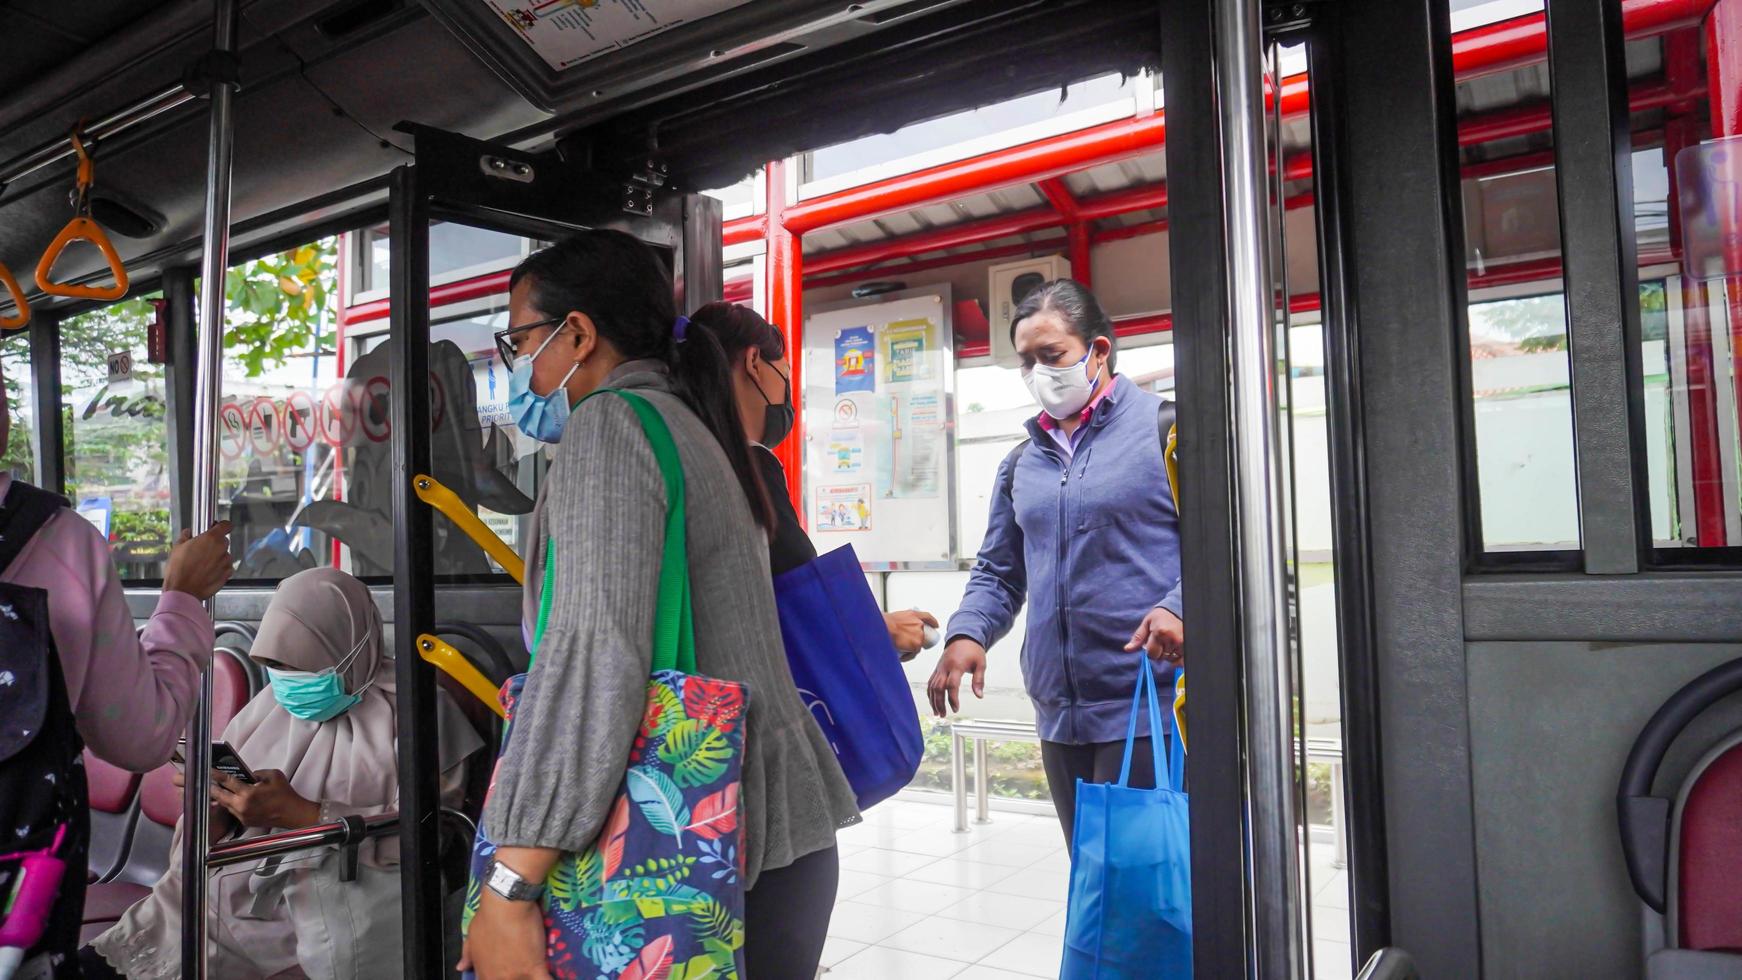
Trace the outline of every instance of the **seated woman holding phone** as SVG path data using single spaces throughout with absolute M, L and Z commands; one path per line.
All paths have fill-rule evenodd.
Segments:
M 394 662 L 385 650 L 382 619 L 366 587 L 351 575 L 327 567 L 301 572 L 282 583 L 263 617 L 250 657 L 265 667 L 271 684 L 237 713 L 214 748 L 210 814 L 212 843 L 398 809 Z M 342 882 L 340 852 L 328 849 L 213 871 L 209 894 L 208 971 L 212 977 L 333 980 L 400 976 L 402 947 L 397 842 L 382 838 L 364 842 L 355 880 Z M 174 862 L 152 892 L 80 953 L 86 977 L 156 980 L 180 975 L 181 871 Z M 484 745 L 456 706 L 438 691 L 442 805 L 457 806 L 463 792 L 465 761 Z M 180 826 L 172 852 L 180 853 Z

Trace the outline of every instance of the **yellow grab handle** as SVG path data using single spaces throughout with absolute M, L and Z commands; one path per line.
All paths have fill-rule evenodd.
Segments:
M 518 583 L 524 584 L 524 564 L 521 558 L 470 510 L 458 496 L 432 477 L 420 474 L 414 477 L 414 489 L 420 499 L 445 515 L 474 541 Z
M 1179 732 L 1179 747 L 1192 751 L 1192 742 L 1186 741 L 1186 676 L 1182 669 L 1178 674 L 1174 674 L 1174 730 Z
M 120 300 L 127 295 L 129 281 L 124 265 L 107 234 L 94 220 L 83 215 L 74 217 L 50 244 L 38 263 L 35 275 L 38 286 L 49 295 L 108 301 Z M 53 267 L 68 246 L 79 240 L 87 241 L 98 249 L 105 258 L 114 281 L 110 287 L 98 287 L 67 283 L 57 283 L 52 278 Z
M 0 330 L 10 330 L 20 328 L 28 324 L 31 314 L 31 309 L 20 285 L 10 270 L 4 263 L 0 263 L 0 283 L 9 295 L 16 308 L 15 314 L 11 316 L 0 316 Z
M 1176 515 L 1180 509 L 1180 504 L 1178 486 L 1178 475 L 1177 450 L 1178 438 L 1176 425 L 1170 427 L 1164 453 L 1164 459 L 1169 485 L 1176 507 Z
M 480 671 L 455 648 L 431 634 L 421 634 L 418 638 L 418 647 L 422 659 L 448 674 L 500 716 L 506 718 L 505 712 L 500 703 L 499 692 Z

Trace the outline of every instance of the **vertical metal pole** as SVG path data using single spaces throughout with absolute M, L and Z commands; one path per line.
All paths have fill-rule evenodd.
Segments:
M 47 312 L 35 312 L 28 325 L 33 422 L 35 481 L 37 486 L 58 494 L 66 494 L 67 487 L 65 462 L 68 458 L 61 390 L 60 363 L 60 315 Z
M 444 963 L 438 827 L 439 815 L 435 672 L 414 647 L 416 636 L 434 627 L 434 562 L 432 513 L 414 494 L 413 476 L 431 471 L 429 352 L 429 199 L 419 182 L 416 167 L 399 167 L 393 174 L 389 207 L 391 255 L 391 329 L 389 338 L 391 393 L 392 510 L 394 530 L 393 617 L 399 734 L 400 842 L 404 977 L 423 978 L 450 975 L 452 964 Z
M 225 317 L 225 281 L 228 268 L 233 144 L 233 84 L 214 78 L 210 92 L 209 156 L 201 276 L 199 335 L 194 381 L 193 476 L 193 528 L 202 532 L 216 521 L 218 472 L 217 405 L 220 388 L 219 368 Z M 209 665 L 201 674 L 199 695 L 187 732 L 182 856 L 182 976 L 188 980 L 202 980 L 206 977 L 207 879 L 209 768 L 211 733 L 212 672 Z M 214 51 L 235 51 L 239 0 L 218 0 L 214 13 Z
M 1254 968 L 1258 977 L 1299 977 L 1304 963 L 1300 910 L 1299 858 L 1292 765 L 1292 677 L 1289 665 L 1281 492 L 1278 480 L 1277 394 L 1264 114 L 1259 0 L 1218 0 L 1215 9 L 1215 66 L 1222 134 L 1222 162 L 1228 234 L 1225 252 L 1229 278 L 1235 472 L 1247 742 L 1247 770 L 1250 829 Z

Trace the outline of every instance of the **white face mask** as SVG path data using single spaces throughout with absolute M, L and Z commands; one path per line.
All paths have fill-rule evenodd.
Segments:
M 1062 420 L 1080 412 L 1089 403 L 1101 375 L 1099 369 L 1093 378 L 1089 377 L 1087 364 L 1092 349 L 1080 360 L 1066 367 L 1054 367 L 1038 363 L 1023 373 L 1023 380 L 1036 401 L 1050 417 Z

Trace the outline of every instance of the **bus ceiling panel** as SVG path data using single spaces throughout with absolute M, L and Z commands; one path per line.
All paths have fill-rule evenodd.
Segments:
M 210 32 L 210 3 L 164 3 L 160 0 L 81 0 L 72 4 L 59 0 L 20 0 L 0 5 L 0 38 L 4 38 L 4 58 L 0 60 L 0 90 L 9 94 L 0 107 L 0 132 L 29 115 L 23 104 L 51 105 L 77 94 L 96 73 L 81 76 L 72 66 L 87 57 L 94 57 L 112 71 L 155 46 L 154 36 L 165 32 L 173 34 L 193 23 L 203 23 Z
M 336 115 L 326 97 L 305 79 L 291 74 L 264 86 L 245 89 L 237 98 L 232 215 L 239 224 L 387 173 L 390 168 L 409 159 L 409 154 L 341 115 Z M 182 257 L 196 257 L 204 205 L 207 123 L 203 112 L 179 117 L 148 134 L 135 132 L 117 139 L 104 150 L 97 172 L 99 194 L 106 188 L 148 207 L 162 218 L 158 231 L 143 239 L 119 239 L 116 245 L 138 281 L 153 278 L 167 252 Z M 0 260 L 14 267 L 30 267 L 67 218 L 68 203 L 57 182 L 43 182 L 21 195 L 0 202 Z M 74 251 L 62 261 L 58 275 L 70 281 L 101 274 L 99 257 L 87 251 Z
M 650 9 L 637 0 L 421 0 L 424 5 L 527 101 L 551 113 L 618 111 L 629 100 L 655 90 L 662 96 L 797 52 L 827 47 L 894 26 L 916 16 L 960 4 L 965 0 L 870 0 L 858 3 L 825 0 L 695 0 L 685 5 L 688 17 L 674 17 L 665 10 L 678 4 L 662 4 Z
M 581 129 L 565 128 L 562 143 L 606 166 L 624 163 L 654 148 L 688 187 L 728 186 L 771 159 L 898 129 L 902 126 L 1111 73 L 1132 73 L 1159 66 L 1160 40 L 1152 1 L 1136 0 L 970 0 L 940 11 L 898 22 L 881 33 L 752 71 L 679 97 L 664 99 Z

